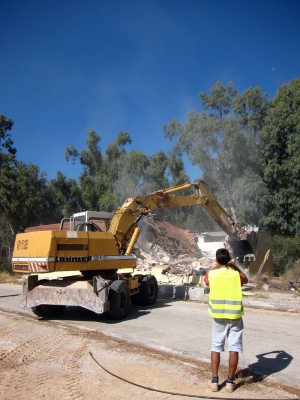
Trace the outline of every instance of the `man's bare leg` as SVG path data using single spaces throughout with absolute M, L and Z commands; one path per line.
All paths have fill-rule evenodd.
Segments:
M 220 353 L 218 352 L 212 351 L 211 354 L 211 362 L 212 376 L 214 377 L 218 377 L 218 373 L 220 361 Z
M 239 353 L 238 352 L 234 352 L 230 351 L 229 354 L 229 368 L 228 377 L 233 380 L 234 380 L 235 374 L 237 369 L 239 357 Z

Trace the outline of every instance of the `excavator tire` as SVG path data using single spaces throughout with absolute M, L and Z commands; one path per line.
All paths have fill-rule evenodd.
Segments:
M 139 293 L 132 295 L 131 298 L 132 303 L 138 305 L 152 305 L 156 303 L 158 292 L 158 286 L 156 278 L 152 275 L 146 275 L 141 279 L 141 283 L 139 287 Z
M 40 317 L 53 317 L 51 318 L 57 317 L 63 313 L 65 309 L 66 306 L 62 305 L 40 305 L 32 308 L 32 312 L 36 315 Z
M 130 305 L 130 294 L 129 289 L 126 283 L 122 280 L 114 280 L 109 287 L 108 299 L 110 303 L 110 308 L 107 314 L 110 318 L 115 319 L 122 319 L 126 317 L 129 311 Z

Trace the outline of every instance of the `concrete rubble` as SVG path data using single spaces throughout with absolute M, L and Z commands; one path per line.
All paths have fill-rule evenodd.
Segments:
M 137 263 L 136 274 L 143 272 L 150 273 L 156 277 L 159 287 L 159 296 L 167 298 L 186 300 L 201 300 L 204 295 L 204 279 L 206 272 L 214 267 L 215 263 L 213 259 L 205 257 L 197 244 L 195 235 L 188 230 L 178 228 L 167 222 L 160 220 L 153 216 L 149 216 L 146 220 L 138 242 L 138 249 L 136 249 Z
M 170 259 L 174 259 L 186 254 L 190 257 L 194 257 L 198 258 L 203 257 L 203 255 L 197 244 L 195 234 L 188 230 L 178 228 L 168 222 L 159 219 L 151 214 L 145 218 L 141 231 L 138 243 L 140 248 L 150 255 L 157 259 L 159 259 L 166 255 Z
M 195 235 L 188 230 L 178 228 L 167 222 L 160 220 L 152 216 L 146 218 L 145 228 L 142 231 L 138 243 L 139 247 L 136 253 L 137 259 L 137 271 L 150 271 L 157 279 L 159 283 L 167 283 L 188 284 L 191 286 L 203 286 L 205 273 L 214 266 L 214 260 L 204 257 L 197 244 Z
M 159 220 L 155 218 L 151 218 L 150 225 L 146 227 L 147 234 L 142 235 L 142 241 L 139 241 L 139 247 L 136 252 L 137 260 L 137 264 L 136 273 L 150 273 L 157 278 L 159 291 L 158 294 L 160 298 L 179 300 L 189 300 L 207 303 L 208 299 L 208 292 L 204 282 L 205 273 L 215 267 L 215 260 L 204 256 L 198 247 L 194 235 L 189 231 L 177 228 L 170 224 Z M 295 281 L 290 281 L 289 286 L 285 288 L 285 293 L 280 289 L 280 294 L 272 293 L 271 289 L 275 289 L 275 285 L 271 288 L 269 284 L 249 283 L 243 287 L 244 299 L 243 301 L 245 306 L 300 312 L 300 303 L 299 288 L 300 278 Z

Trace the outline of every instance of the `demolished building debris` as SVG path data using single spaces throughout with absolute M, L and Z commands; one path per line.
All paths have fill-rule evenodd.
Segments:
M 138 258 L 137 267 L 137 271 L 148 271 L 155 275 L 159 283 L 167 283 L 188 284 L 195 286 L 204 284 L 204 276 L 207 270 L 213 268 L 214 264 L 212 260 L 205 257 L 200 248 L 198 247 L 196 237 L 193 232 L 176 227 L 168 222 L 162 221 L 153 215 L 149 215 L 146 219 L 138 241 L 139 249 L 136 254 Z
M 137 259 L 136 274 L 143 272 L 150 273 L 156 277 L 159 284 L 172 283 L 180 285 L 188 285 L 192 287 L 204 286 L 204 277 L 206 272 L 214 267 L 215 263 L 213 258 L 200 248 L 198 240 L 199 234 L 175 226 L 168 222 L 160 220 L 153 214 L 149 214 L 144 220 L 135 252 Z M 27 228 L 25 232 L 56 230 L 60 229 L 60 224 L 56 224 L 35 226 Z M 68 230 L 69 226 L 68 221 L 62 228 Z M 93 223 L 98 224 L 99 221 L 93 219 Z
M 209 254 L 198 247 L 197 240 L 200 234 L 195 234 L 191 231 L 178 228 L 168 222 L 162 221 L 154 215 L 151 215 L 146 218 L 138 243 L 139 247 L 136 252 L 137 260 L 137 265 L 136 269 L 137 273 L 142 272 L 148 272 L 154 275 L 160 284 L 169 283 L 180 285 L 187 285 L 192 288 L 204 286 L 204 277 L 207 271 L 215 267 L 215 258 L 207 255 Z M 249 270 L 245 270 L 241 264 L 236 260 L 239 268 L 248 276 L 249 282 L 256 282 L 260 276 L 264 266 L 269 256 L 270 251 L 268 250 L 263 261 L 255 275 L 250 275 Z M 223 245 L 218 242 L 217 245 Z
M 178 228 L 168 222 L 163 221 L 152 215 L 150 215 L 145 218 L 145 223 L 142 228 L 139 240 L 139 244 L 143 250 L 151 255 L 155 256 L 159 255 L 161 251 L 165 252 L 172 260 L 186 254 L 198 258 L 203 257 L 203 254 L 197 245 L 195 234 L 188 230 Z

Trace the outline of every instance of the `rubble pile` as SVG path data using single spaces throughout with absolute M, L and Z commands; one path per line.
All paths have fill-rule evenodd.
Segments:
M 192 232 L 174 226 L 168 222 L 162 221 L 151 215 L 145 219 L 146 228 L 147 232 L 146 236 L 146 240 L 152 243 L 148 252 L 150 254 L 155 254 L 162 250 L 172 259 L 175 259 L 182 255 L 188 254 L 188 256 L 198 258 L 203 257 L 203 255 L 196 243 L 195 236 Z
M 213 268 L 214 264 L 213 260 L 203 257 L 199 259 L 182 255 L 176 260 L 171 261 L 171 259 L 168 255 L 164 255 L 159 261 L 140 249 L 137 259 L 137 265 L 136 270 L 139 271 L 148 272 L 156 276 L 159 283 L 176 283 L 178 284 L 187 283 L 193 286 L 203 285 L 204 281 L 204 277 L 207 271 Z
M 187 279 L 195 277 L 194 285 L 203 284 L 203 278 L 207 270 L 213 268 L 213 260 L 205 257 L 197 245 L 194 234 L 188 230 L 178 228 L 167 222 L 162 221 L 150 215 L 145 221 L 147 231 L 142 242 L 139 243 L 140 248 L 137 254 L 137 271 L 148 271 L 155 275 L 160 283 L 172 282 L 193 284 L 192 279 Z
M 197 259 L 193 258 L 181 259 L 169 263 L 169 265 L 163 268 L 163 273 L 187 276 L 196 275 L 205 275 L 206 271 L 213 268 L 214 264 L 213 260 L 211 260 L 205 257 L 201 257 L 203 258 Z

